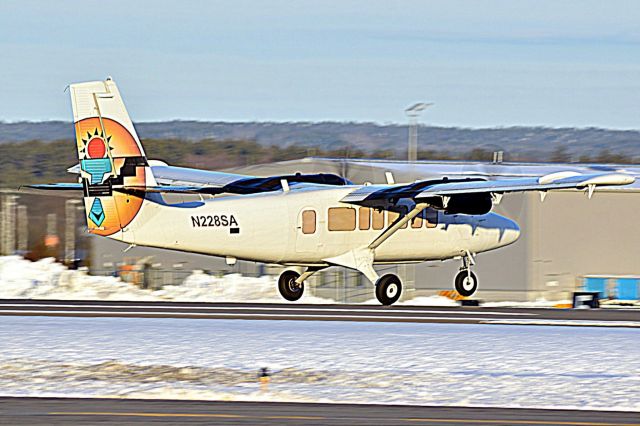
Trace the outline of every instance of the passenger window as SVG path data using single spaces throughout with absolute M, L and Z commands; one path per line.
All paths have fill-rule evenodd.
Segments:
M 372 228 L 375 230 L 380 230 L 384 228 L 384 211 L 382 210 L 373 210 L 372 215 Z
M 426 227 L 429 228 L 434 228 L 437 226 L 438 222 L 438 211 L 434 209 L 428 207 L 425 211 L 425 215 Z
M 370 229 L 371 223 L 371 209 L 366 207 L 361 207 L 359 210 L 359 229 L 362 230 L 366 230 Z
M 387 213 L 389 224 L 391 224 L 393 223 L 397 220 L 400 215 L 397 213 L 396 212 L 388 211 L 388 215 Z
M 401 214 L 403 217 L 407 215 L 408 214 L 408 210 L 406 206 L 402 206 L 401 209 Z M 408 223 L 406 223 L 400 227 L 402 228 L 400 229 L 406 229 L 408 225 Z
M 356 224 L 356 213 L 355 209 L 346 207 L 339 207 L 337 208 L 329 208 L 328 213 L 328 229 L 331 231 L 351 231 L 355 230 Z
M 389 224 L 391 224 L 395 222 L 401 215 L 404 216 L 407 214 L 407 210 L 405 206 L 401 207 L 402 212 L 400 213 L 389 211 L 388 214 L 388 218 Z M 401 228 L 402 229 L 406 228 L 408 224 L 404 224 Z
M 422 210 L 419 214 L 414 217 L 411 222 L 411 227 L 417 229 L 422 227 L 423 219 L 424 213 L 425 215 L 425 210 Z
M 313 210 L 305 210 L 302 214 L 302 230 L 303 234 L 312 234 L 316 232 L 316 212 Z

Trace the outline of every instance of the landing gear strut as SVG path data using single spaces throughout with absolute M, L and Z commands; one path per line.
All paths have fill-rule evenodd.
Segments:
M 291 270 L 287 270 L 282 273 L 279 278 L 278 283 L 278 287 L 279 291 L 283 298 L 289 301 L 295 301 L 299 300 L 302 296 L 304 291 L 304 283 L 302 282 L 298 283 L 297 281 L 301 274 Z
M 386 274 L 377 280 L 375 293 L 378 300 L 382 305 L 390 305 L 396 302 L 400 298 L 402 290 L 402 285 L 400 280 L 395 274 Z
M 466 297 L 472 296 L 476 291 L 478 287 L 478 280 L 475 274 L 471 270 L 471 266 L 475 263 L 470 253 L 467 253 L 462 259 L 463 263 L 459 273 L 456 276 L 454 282 L 455 289 L 461 296 Z

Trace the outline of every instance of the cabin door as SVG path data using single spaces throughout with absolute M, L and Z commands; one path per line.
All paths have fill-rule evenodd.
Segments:
M 319 247 L 320 235 L 319 218 L 317 209 L 310 207 L 304 207 L 299 213 L 297 218 L 296 235 L 296 253 L 316 253 Z

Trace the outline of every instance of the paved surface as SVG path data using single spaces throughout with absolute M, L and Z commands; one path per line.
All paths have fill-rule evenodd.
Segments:
M 380 405 L 317 404 L 258 402 L 227 402 L 148 400 L 90 399 L 24 398 L 0 398 L 0 424 L 23 425 L 77 425 L 151 423 L 177 424 L 292 425 L 447 425 L 554 425 L 589 426 L 640 425 L 640 412 L 607 412 L 591 411 L 479 408 L 433 407 Z
M 640 309 L 601 309 L 597 310 L 493 308 L 463 307 L 437 307 L 354 305 L 253 304 L 232 304 L 157 302 L 70 301 L 52 300 L 28 300 L 0 299 L 0 315 L 42 316 L 105 317 L 143 317 L 227 319 L 352 321 L 385 322 L 411 322 L 497 324 L 586 326 L 627 327 L 640 328 Z

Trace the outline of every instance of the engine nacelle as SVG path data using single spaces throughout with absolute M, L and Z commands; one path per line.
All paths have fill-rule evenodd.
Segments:
M 443 206 L 442 208 L 447 214 L 483 215 L 488 213 L 492 210 L 493 204 L 491 194 L 485 193 L 478 194 L 468 194 L 451 196 L 445 209 Z

